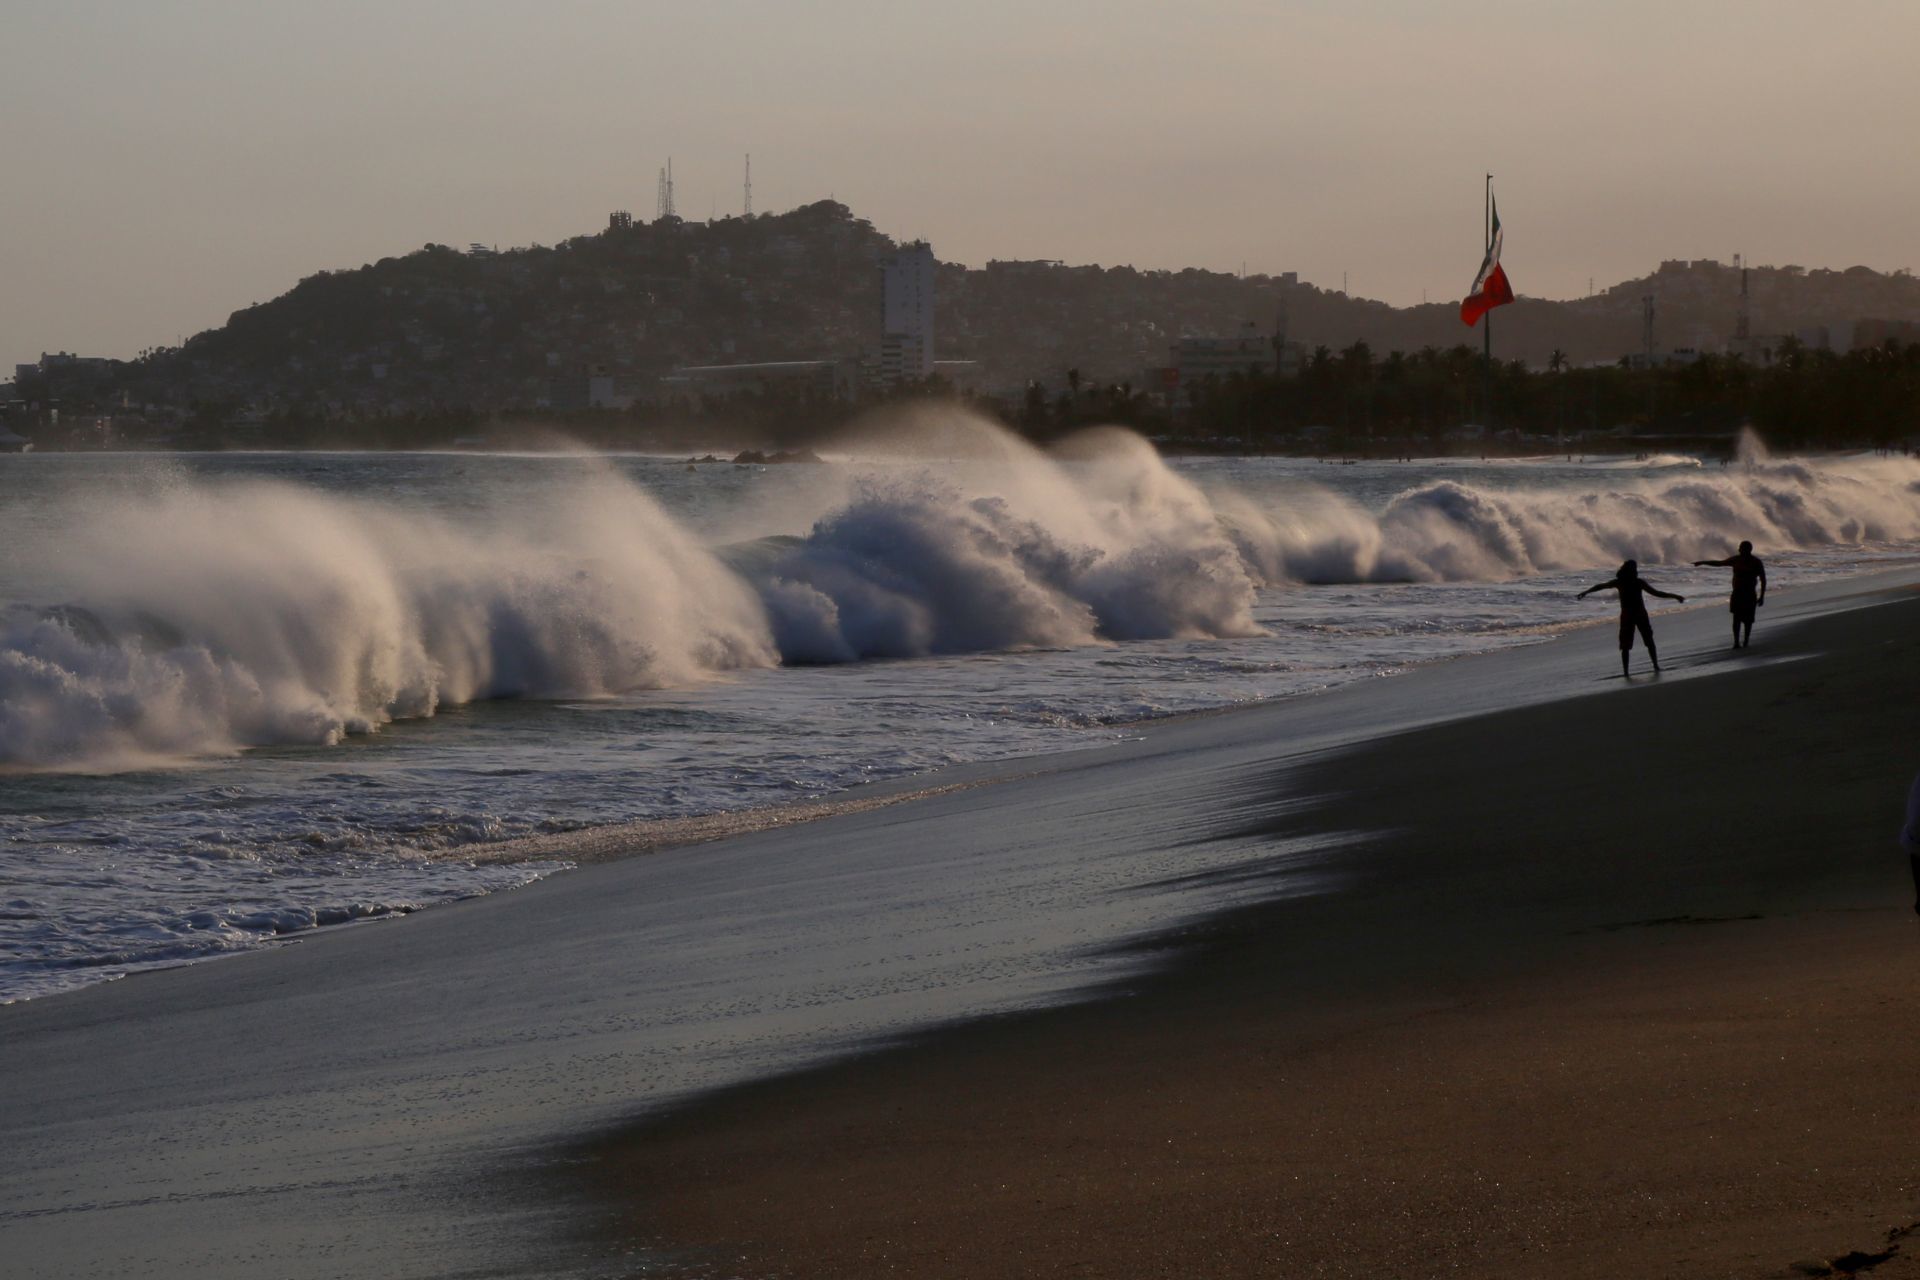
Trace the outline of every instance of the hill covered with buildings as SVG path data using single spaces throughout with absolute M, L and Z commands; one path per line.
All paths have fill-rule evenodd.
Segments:
M 550 246 L 462 251 L 443 245 L 307 278 L 278 298 L 235 312 L 225 325 L 125 362 L 56 355 L 17 369 L 7 425 L 48 445 L 78 442 L 79 422 L 116 441 L 164 440 L 290 423 L 316 424 L 416 417 L 479 422 L 500 414 L 672 411 L 773 393 L 784 403 L 854 401 L 935 376 L 1018 411 L 1035 400 L 1100 385 L 1128 388 L 1175 414 L 1195 400 L 1196 382 L 1241 362 L 1305 368 L 1318 347 L 1338 352 L 1363 342 L 1373 353 L 1443 351 L 1476 341 L 1452 301 L 1402 309 L 1281 276 L 998 260 L 973 269 L 897 243 L 842 204 L 826 200 L 776 215 L 640 222 L 616 213 L 605 230 Z M 1497 313 L 1496 355 L 1540 369 L 1726 353 L 1763 366 L 1790 337 L 1795 349 L 1847 349 L 1920 334 L 1920 283 L 1910 275 L 1680 261 L 1582 300 L 1525 299 Z M 881 267 L 920 251 L 931 295 L 931 317 L 901 321 Z

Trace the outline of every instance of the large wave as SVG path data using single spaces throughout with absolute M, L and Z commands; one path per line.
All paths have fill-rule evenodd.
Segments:
M 1050 456 L 1005 437 L 1002 455 L 968 482 L 922 471 L 861 481 L 847 504 L 816 522 L 808 536 L 767 568 L 759 582 L 783 653 L 789 661 L 834 661 L 1182 636 L 1221 637 L 1257 634 L 1252 616 L 1257 576 L 1202 491 L 1167 468 L 1146 442 L 1126 432 L 1100 431 L 1077 436 Z
M 1229 495 L 1219 499 L 1221 515 L 1248 561 L 1267 581 L 1309 583 L 1498 581 L 1566 570 L 1607 567 L 1628 558 L 1659 565 L 1726 553 L 1730 542 L 1745 539 L 1775 550 L 1920 541 L 1920 462 L 1904 458 L 1773 459 L 1750 434 L 1725 468 L 1688 467 L 1635 481 L 1609 476 L 1610 487 L 1492 489 L 1443 479 L 1402 491 L 1375 514 L 1332 492 L 1307 493 L 1281 511 Z
M 1920 466 L 1904 460 L 1776 461 L 1750 450 L 1736 466 L 1643 480 L 1610 475 L 1605 489 L 1486 489 L 1446 480 L 1407 489 L 1376 514 L 1328 491 L 1295 492 L 1282 503 L 1199 486 L 1168 468 L 1144 440 L 1116 430 L 1087 433 L 1044 453 L 980 422 L 944 420 L 942 449 L 965 456 L 962 463 L 899 462 L 841 471 L 820 485 L 820 510 L 789 518 L 803 531 L 712 550 L 640 489 L 610 473 L 594 473 L 538 504 L 497 504 L 458 518 L 280 483 L 165 479 L 129 496 L 74 498 L 48 516 L 20 580 L 60 583 L 59 599 L 13 602 L 0 611 L 0 766 L 108 769 L 276 743 L 321 744 L 475 699 L 581 697 L 692 683 L 739 668 L 1159 638 L 1250 636 L 1257 588 L 1276 583 L 1495 580 L 1617 562 L 1692 559 L 1738 535 L 1770 548 L 1920 539 Z
M 329 744 L 394 720 L 481 698 L 579 696 L 689 682 L 708 672 L 778 661 L 757 596 L 642 493 L 609 477 L 584 481 L 561 507 L 463 525 L 379 503 L 272 483 L 176 483 L 106 506 L 76 500 L 56 517 L 46 556 L 73 593 L 73 603 L 50 609 L 13 605 L 0 618 L 0 764 L 108 768 L 271 743 Z

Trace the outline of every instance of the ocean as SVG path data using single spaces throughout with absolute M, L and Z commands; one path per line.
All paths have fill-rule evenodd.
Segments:
M 264 947 L 311 928 L 386 917 L 516 886 L 564 869 L 565 834 L 610 824 L 760 809 L 969 762 L 1093 747 L 1127 738 L 1145 719 L 1319 691 L 1612 618 L 1612 598 L 1571 599 L 1628 557 L 1692 606 L 1724 608 L 1726 571 L 1685 567 L 1751 538 L 1777 586 L 1853 574 L 1920 554 L 1920 462 L 1904 458 L 1771 459 L 1752 446 L 1728 466 L 1683 456 L 1331 463 L 1297 458 L 1163 459 L 1135 436 L 1096 431 L 1042 454 L 980 422 L 923 422 L 908 446 L 780 466 L 690 465 L 685 458 L 555 454 L 50 454 L 0 457 L 0 1002 L 38 997 L 142 970 Z M 509 838 L 526 857 L 505 864 L 476 855 Z M 1612 663 L 1610 633 L 1596 633 L 1596 665 Z

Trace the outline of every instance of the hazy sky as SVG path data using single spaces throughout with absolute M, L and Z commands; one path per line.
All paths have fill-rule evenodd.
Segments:
M 657 167 L 673 156 L 683 217 L 740 210 L 742 154 L 753 153 L 755 209 L 780 210 L 832 194 L 891 235 L 928 237 L 941 258 L 978 265 L 993 257 L 1299 273 L 1304 280 L 1402 304 L 1460 296 L 1479 265 L 1482 173 L 1496 174 L 1511 278 L 1522 294 L 1574 297 L 1680 256 L 1887 269 L 1920 265 L 1920 171 L 1912 135 L 1920 116 L 1920 4 L 1913 0 L 1617 0 L 1347 0 L 1092 0 L 599 2 L 595 0 L 333 0 L 295 4 L 258 0 L 0 0 L 0 370 L 50 349 L 121 357 L 199 331 L 311 274 L 437 243 L 518 245 L 598 230 L 613 207 L 653 216 Z

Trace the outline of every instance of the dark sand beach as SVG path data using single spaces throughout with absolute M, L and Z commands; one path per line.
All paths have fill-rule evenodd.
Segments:
M 1896 832 L 1920 753 L 1910 730 L 1920 684 L 1920 604 L 1909 565 L 1878 577 L 1780 591 L 1747 654 L 1727 655 L 1722 610 L 1662 611 L 1655 620 L 1671 674 L 1621 682 L 1608 626 L 1313 695 L 1147 725 L 1102 749 L 953 769 L 727 830 L 615 829 L 575 840 L 579 871 L 384 924 L 302 934 L 293 945 L 0 1007 L 0 1274 L 60 1277 L 793 1276 L 1664 1276 L 1913 1275 L 1919 1207 L 1919 929 Z M 651 856 L 617 856 L 710 835 L 725 838 Z
M 686 1274 L 761 1276 L 1669 1276 L 1920 1275 L 1920 925 L 1897 833 L 1906 786 L 1920 764 L 1920 598 L 1769 628 L 1749 654 L 1692 658 L 1734 667 L 1708 678 L 1595 682 L 1593 695 L 1430 726 L 1309 762 L 1290 786 L 1320 800 L 1275 819 L 1272 797 L 1245 796 L 1248 828 L 1271 833 L 1354 832 L 1353 877 L 1339 892 L 1261 905 L 1165 940 L 1175 962 L 1111 1000 L 957 1028 L 878 1055 L 723 1093 L 590 1145 L 569 1172 L 618 1238 L 672 1249 Z M 1592 637 L 1596 678 L 1611 660 L 1608 642 Z

